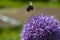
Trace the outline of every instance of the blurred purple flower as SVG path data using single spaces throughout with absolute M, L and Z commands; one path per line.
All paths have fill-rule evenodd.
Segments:
M 59 24 L 57 20 L 52 16 L 49 16 L 42 14 L 39 15 L 34 17 L 32 17 L 29 19 L 27 21 L 24 25 L 22 31 L 21 36 L 21 40 L 60 40 L 60 35 L 59 37 L 60 33 Z

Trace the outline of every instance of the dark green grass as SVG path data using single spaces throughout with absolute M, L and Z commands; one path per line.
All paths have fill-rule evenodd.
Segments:
M 20 40 L 19 34 L 21 33 L 22 25 L 20 26 L 13 26 L 5 28 L 0 28 L 0 40 Z

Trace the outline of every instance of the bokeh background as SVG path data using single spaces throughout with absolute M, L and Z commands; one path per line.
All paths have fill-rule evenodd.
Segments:
M 23 26 L 24 22 L 26 22 L 26 20 L 30 17 L 37 15 L 40 15 L 38 14 L 43 13 L 47 15 L 55 16 L 56 19 L 60 20 L 60 0 L 0 0 L 0 40 L 20 40 L 19 34 L 21 33 L 21 30 Z M 32 1 L 34 9 L 32 10 L 34 11 L 27 12 L 26 9 L 29 5 L 29 2 Z

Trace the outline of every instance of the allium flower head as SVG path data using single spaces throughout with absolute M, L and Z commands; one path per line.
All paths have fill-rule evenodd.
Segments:
M 52 16 L 49 16 L 42 14 L 39 15 L 34 17 L 29 18 L 25 24 L 24 24 L 21 35 L 21 40 L 59 40 L 60 38 L 60 36 L 58 36 L 60 32 L 59 28 L 59 24 L 57 20 Z

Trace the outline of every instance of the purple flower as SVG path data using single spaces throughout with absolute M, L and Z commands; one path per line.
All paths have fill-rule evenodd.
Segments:
M 24 24 L 21 35 L 21 40 L 60 40 L 60 39 L 59 32 L 60 34 L 59 24 L 57 20 L 52 16 L 44 15 L 45 14 L 40 14 L 40 15 L 29 18 L 25 24 Z

